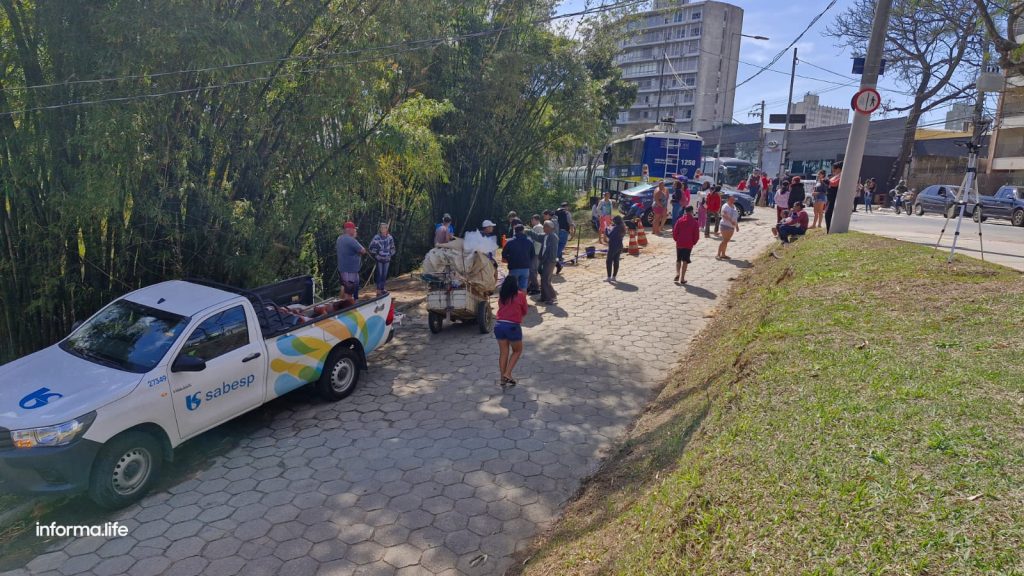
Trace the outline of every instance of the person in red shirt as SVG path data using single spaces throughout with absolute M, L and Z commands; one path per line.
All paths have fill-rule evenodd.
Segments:
M 494 329 L 494 333 L 499 345 L 499 358 L 500 384 L 503 389 L 507 387 L 515 386 L 516 382 L 512 376 L 513 369 L 523 353 L 523 339 L 521 323 L 528 311 L 526 293 L 519 289 L 519 284 L 516 277 L 511 275 L 506 277 L 500 288 L 499 295 L 499 306 Z
M 675 241 L 677 250 L 676 275 L 675 282 L 679 284 L 686 284 L 685 276 L 687 268 L 691 261 L 691 254 L 693 248 L 699 240 L 700 230 L 692 206 L 687 206 L 684 211 L 684 215 L 673 225 L 673 237 Z
M 710 229 L 712 221 L 714 221 L 714 233 L 718 235 L 721 218 L 721 210 L 722 206 L 721 185 L 716 185 L 710 189 L 705 200 L 706 204 L 707 216 L 704 227 L 704 237 L 707 238 L 710 236 Z
M 839 161 L 832 165 L 832 177 L 828 180 L 827 199 L 827 203 L 825 217 L 826 234 L 830 231 L 831 224 L 833 213 L 840 184 L 843 166 L 843 162 Z

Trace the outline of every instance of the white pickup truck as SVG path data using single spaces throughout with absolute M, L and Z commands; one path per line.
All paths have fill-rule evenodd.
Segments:
M 312 277 L 304 276 L 248 291 L 202 281 L 168 281 L 129 293 L 100 310 L 59 343 L 0 367 L 0 474 L 13 488 L 38 493 L 88 492 L 93 500 L 105 508 L 123 507 L 141 498 L 153 484 L 164 460 L 171 460 L 176 445 L 310 382 L 329 400 L 339 400 L 354 391 L 368 354 L 393 338 L 394 303 L 388 295 L 344 307 L 335 300 L 314 303 Z

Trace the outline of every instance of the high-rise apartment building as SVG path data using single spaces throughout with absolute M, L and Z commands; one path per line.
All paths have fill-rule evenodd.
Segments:
M 626 25 L 626 34 L 615 62 L 623 71 L 623 78 L 638 86 L 637 101 L 628 109 L 620 112 L 615 129 L 620 134 L 636 133 L 656 125 L 660 118 L 673 117 L 679 130 L 696 132 L 732 123 L 743 14 L 742 8 L 718 1 L 656 0 L 651 11 L 632 16 Z
M 850 123 L 849 116 L 849 110 L 845 108 L 820 105 L 819 95 L 807 93 L 802 101 L 793 103 L 792 114 L 806 114 L 806 124 L 790 125 L 792 129 L 817 128 L 846 124 Z
M 963 103 L 954 103 L 946 113 L 944 129 L 949 131 L 964 132 L 971 130 L 971 125 L 973 124 L 974 108 L 973 104 Z

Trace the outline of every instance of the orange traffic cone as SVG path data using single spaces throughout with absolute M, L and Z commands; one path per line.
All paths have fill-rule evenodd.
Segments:
M 636 229 L 630 229 L 630 232 L 628 248 L 628 254 L 632 256 L 639 256 L 640 253 L 637 241 Z
M 638 243 L 639 247 L 648 247 L 648 241 L 645 234 L 645 229 L 641 221 L 638 220 Z

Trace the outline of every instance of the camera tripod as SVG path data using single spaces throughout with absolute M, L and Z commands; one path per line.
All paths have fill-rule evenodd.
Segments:
M 963 218 L 969 201 L 973 194 L 973 218 L 978 222 L 978 232 L 981 258 L 984 262 L 984 254 L 982 224 L 982 209 L 976 175 L 978 154 L 981 147 L 980 141 L 970 141 L 963 143 L 958 142 L 955 144 L 967 147 L 969 152 L 967 168 L 961 185 L 956 195 L 954 203 L 947 207 L 945 214 L 946 219 L 934 248 L 939 248 L 944 235 L 955 208 L 959 206 L 959 213 L 957 217 L 953 241 L 947 263 L 952 263 L 957 247 Z

